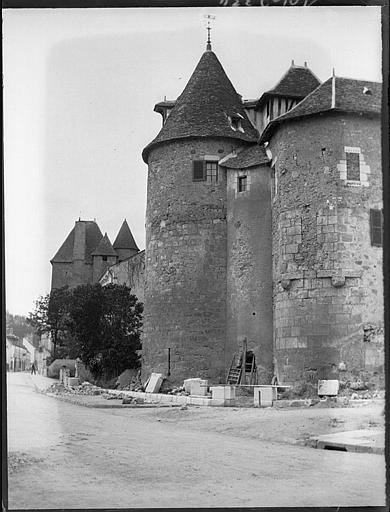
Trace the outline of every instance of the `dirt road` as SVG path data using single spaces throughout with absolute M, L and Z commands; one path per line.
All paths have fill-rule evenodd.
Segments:
M 384 458 L 378 455 L 319 450 L 255 436 L 255 414 L 259 420 L 259 430 L 275 425 L 276 417 L 266 422 L 266 411 L 250 410 L 249 430 L 245 433 L 244 411 L 221 409 L 215 413 L 200 409 L 182 410 L 90 409 L 63 402 L 34 392 L 30 375 L 18 373 L 8 375 L 8 407 L 10 467 L 9 482 L 9 508 L 88 508 L 141 507 L 310 506 L 345 506 L 384 505 L 385 467 Z M 303 411 L 280 412 L 277 420 L 286 424 Z M 305 420 L 302 414 L 299 420 L 305 427 Z

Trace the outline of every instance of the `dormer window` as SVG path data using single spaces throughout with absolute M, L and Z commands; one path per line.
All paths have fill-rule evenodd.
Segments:
M 368 95 L 372 95 L 372 91 L 368 88 L 367 87 L 363 87 L 363 94 Z
M 245 132 L 244 131 L 242 127 L 242 121 L 243 117 L 239 114 L 238 113 L 231 116 L 228 116 L 228 118 L 231 128 L 235 131 Z

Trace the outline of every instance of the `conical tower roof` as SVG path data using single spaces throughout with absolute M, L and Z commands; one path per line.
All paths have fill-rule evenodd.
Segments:
M 123 222 L 121 227 L 115 240 L 113 245 L 114 249 L 133 249 L 139 252 L 139 249 L 135 241 L 127 222 L 126 219 Z
M 149 151 L 156 145 L 164 142 L 191 137 L 225 137 L 239 139 L 250 142 L 255 142 L 258 138 L 258 133 L 249 120 L 243 106 L 241 98 L 235 90 L 214 52 L 207 50 L 202 56 L 183 92 L 177 100 L 174 107 L 157 137 L 145 148 L 142 155 L 145 162 L 147 163 Z M 228 118 L 237 116 L 241 121 L 241 129 L 234 129 Z
M 117 256 L 117 254 L 110 241 L 107 235 L 107 233 L 105 233 L 105 234 L 94 251 L 93 250 L 92 256 Z

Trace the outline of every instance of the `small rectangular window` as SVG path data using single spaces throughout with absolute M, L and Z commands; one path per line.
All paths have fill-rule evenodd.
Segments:
M 214 183 L 218 181 L 218 163 L 215 161 L 206 161 L 206 177 L 208 182 L 210 182 Z
M 245 176 L 241 176 L 239 177 L 238 178 L 238 192 L 243 192 L 247 190 L 247 177 Z
M 107 256 L 102 256 L 102 260 L 106 262 L 107 260 Z
M 370 225 L 371 245 L 381 247 L 383 243 L 383 214 L 382 210 L 375 210 L 373 208 L 370 212 Z
M 204 160 L 194 160 L 193 163 L 193 181 L 205 181 L 206 179 Z
M 346 152 L 346 158 L 347 176 L 347 180 L 356 181 L 360 181 L 360 157 L 359 153 Z

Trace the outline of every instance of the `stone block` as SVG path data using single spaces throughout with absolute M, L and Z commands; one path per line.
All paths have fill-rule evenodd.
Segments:
M 79 384 L 79 378 L 73 377 L 68 377 L 67 380 L 67 385 L 70 386 L 78 386 Z
M 276 398 L 276 389 L 271 386 L 254 386 L 254 405 L 260 407 L 272 407 L 273 402 Z
M 319 380 L 318 383 L 318 395 L 321 396 L 337 396 L 339 388 L 339 381 L 337 380 Z
M 235 390 L 235 386 L 232 386 L 228 385 L 226 386 L 214 386 L 210 388 L 212 396 L 212 399 L 223 400 L 234 400 L 236 396 Z
M 145 392 L 150 393 L 157 393 L 160 389 L 163 379 L 163 375 L 159 373 L 152 373 L 146 388 Z

